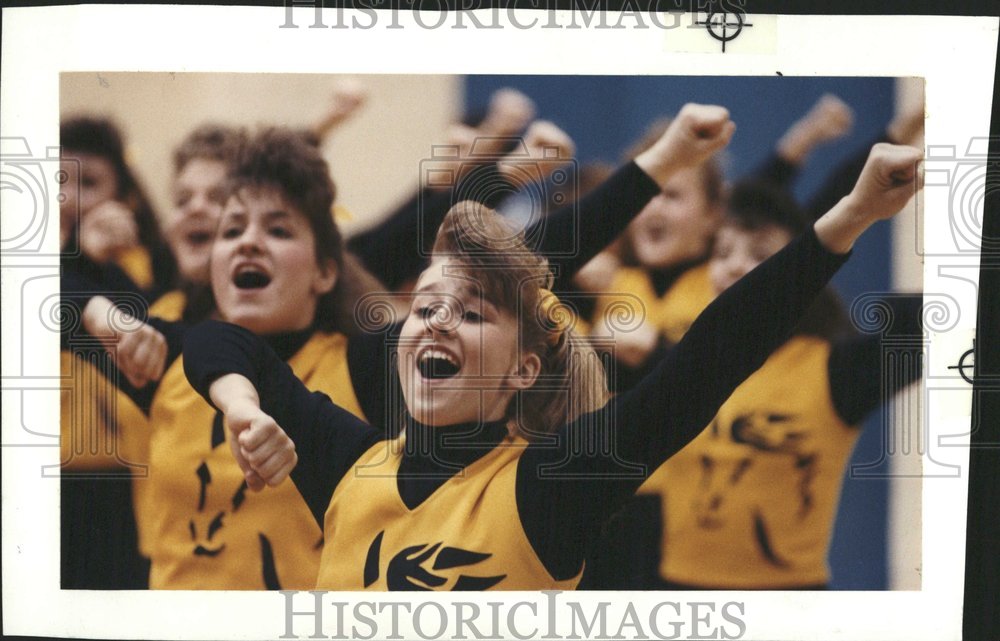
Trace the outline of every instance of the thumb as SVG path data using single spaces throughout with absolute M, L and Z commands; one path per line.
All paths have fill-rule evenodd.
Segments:
M 886 170 L 891 181 L 897 185 L 912 183 L 918 174 L 918 164 L 922 157 L 922 153 L 918 149 L 910 147 L 902 147 L 894 151 L 887 159 Z
M 265 483 L 253 469 L 243 452 L 242 447 L 240 446 L 237 432 L 233 432 L 229 440 L 230 448 L 235 460 L 243 473 L 246 483 L 251 490 L 257 492 L 264 488 Z

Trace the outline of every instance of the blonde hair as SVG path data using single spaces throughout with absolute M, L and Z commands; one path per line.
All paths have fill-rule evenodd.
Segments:
M 576 333 L 572 326 L 577 314 L 569 305 L 553 299 L 549 290 L 554 280 L 547 261 L 529 249 L 522 234 L 516 231 L 496 212 L 480 203 L 464 201 L 452 206 L 439 229 L 432 252 L 435 257 L 447 257 L 458 264 L 465 273 L 479 283 L 483 296 L 493 304 L 515 316 L 518 320 L 520 349 L 536 354 L 541 362 L 540 374 L 532 388 L 519 392 L 511 402 L 507 414 L 516 434 L 530 440 L 552 432 L 581 415 L 602 408 L 609 398 L 603 365 L 587 339 Z

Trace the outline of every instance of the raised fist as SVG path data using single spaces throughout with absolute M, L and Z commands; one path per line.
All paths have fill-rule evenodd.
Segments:
M 918 165 L 923 156 L 922 151 L 913 147 L 878 142 L 872 149 L 854 188 L 849 196 L 861 214 L 872 217 L 873 221 L 894 216 L 923 185 Z
M 662 187 L 672 174 L 680 169 L 699 165 L 728 144 L 735 130 L 735 124 L 729 118 L 729 111 L 723 107 L 688 103 L 681 110 L 661 137 L 648 149 L 635 158 L 635 162 Z

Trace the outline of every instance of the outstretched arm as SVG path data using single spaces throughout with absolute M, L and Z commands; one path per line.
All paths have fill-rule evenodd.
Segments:
M 844 261 L 857 238 L 870 226 L 897 213 L 921 184 L 915 169 L 922 152 L 913 148 L 879 144 L 874 147 L 853 191 L 814 224 L 814 228 L 758 267 L 717 298 L 697 319 L 687 334 L 651 376 L 630 393 L 617 398 L 608 406 L 616 409 L 619 430 L 641 430 L 647 433 L 642 448 L 626 454 L 657 466 L 693 438 L 706 426 L 734 389 L 762 365 L 769 355 L 788 339 L 801 316 Z M 648 416 L 667 416 L 666 429 L 662 421 L 650 420 Z M 687 379 L 694 374 L 699 382 L 693 386 Z
M 450 208 L 460 200 L 474 199 L 490 207 L 495 207 L 521 184 L 519 168 L 536 160 L 549 160 L 536 166 L 543 172 L 536 176 L 542 179 L 559 164 L 552 161 L 560 159 L 568 161 L 573 152 L 573 141 L 559 128 L 547 121 L 537 121 L 530 126 L 522 138 L 480 138 L 476 129 L 457 127 L 452 135 L 457 137 L 453 146 L 462 150 L 454 160 L 435 160 L 435 173 L 449 172 L 457 179 L 446 188 L 427 186 L 420 189 L 377 226 L 349 239 L 348 246 L 370 271 L 391 289 L 397 289 L 410 278 L 415 278 L 426 264 L 436 232 Z M 494 154 L 497 142 L 516 141 L 515 148 L 506 155 Z
M 78 312 L 66 316 L 69 322 L 78 314 L 79 325 L 68 323 L 61 334 L 62 350 L 72 350 L 74 340 L 86 337 L 96 338 L 111 358 L 113 366 L 102 373 L 147 414 L 158 382 L 166 368 L 180 353 L 184 324 L 166 321 L 154 317 L 143 320 L 147 304 L 142 295 L 125 287 L 98 286 L 84 273 L 74 268 L 65 268 L 60 278 L 62 305 L 74 307 Z
M 793 123 L 778 141 L 772 154 L 762 166 L 751 172 L 752 176 L 769 181 L 787 190 L 791 188 L 791 184 L 807 158 L 819 146 L 843 136 L 852 128 L 854 118 L 852 108 L 835 95 L 825 93 L 805 115 Z M 840 195 L 847 192 L 853 184 L 853 180 Z
M 528 240 L 540 233 L 540 240 L 532 249 L 548 258 L 556 273 L 556 290 L 567 286 L 576 272 L 617 238 L 651 199 L 661 192 L 671 177 L 680 169 L 696 166 L 727 145 L 736 129 L 727 110 L 717 106 L 688 104 L 683 107 L 664 134 L 648 149 L 618 170 L 606 181 L 576 204 L 557 210 L 524 231 Z
M 575 573 L 595 524 L 602 523 L 633 493 L 645 476 L 701 432 L 736 387 L 749 376 L 790 336 L 797 322 L 843 262 L 855 239 L 870 225 L 897 212 L 913 192 L 918 182 L 914 167 L 921 154 L 916 149 L 876 146 L 853 192 L 811 229 L 725 291 L 700 315 L 683 339 L 636 388 L 613 399 L 605 408 L 574 421 L 559 436 L 556 446 L 545 442 L 530 446 L 519 464 L 517 500 L 527 534 L 546 565 L 564 577 Z M 594 455 L 581 444 L 606 443 L 606 450 Z M 578 479 L 571 483 L 543 478 L 545 474 Z M 645 467 L 645 473 L 635 471 L 636 463 Z M 559 531 L 559 541 L 550 534 Z
M 184 367 L 189 381 L 196 390 L 223 413 L 230 432 L 230 444 L 251 488 L 257 490 L 280 483 L 289 474 L 321 526 L 333 490 L 361 454 L 381 438 L 375 429 L 333 403 L 325 394 L 309 391 L 265 342 L 246 329 L 227 323 L 208 321 L 190 329 L 184 340 Z

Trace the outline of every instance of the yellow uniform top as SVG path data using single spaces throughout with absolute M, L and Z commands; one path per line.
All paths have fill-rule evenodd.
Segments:
M 621 298 L 614 293 L 630 294 L 638 298 L 645 309 L 646 322 L 657 328 L 671 343 L 679 342 L 694 320 L 715 297 L 709 280 L 707 263 L 686 270 L 661 297 L 657 294 L 647 272 L 636 268 L 622 268 L 617 271 L 608 289 L 610 293 L 599 296 L 593 322 L 596 326 Z
M 410 510 L 404 503 L 397 487 L 397 475 L 402 458 L 404 435 L 395 440 L 380 442 L 368 450 L 336 488 L 326 513 L 324 530 L 326 539 L 317 588 L 340 590 L 512 590 L 573 589 L 579 581 L 579 576 L 563 582 L 551 578 L 524 533 L 518 515 L 515 492 L 517 464 L 527 441 L 509 437 L 447 481 L 422 503 Z
M 840 492 L 843 471 L 860 430 L 844 424 L 833 407 L 828 377 L 829 343 L 821 338 L 801 336 L 791 339 L 733 393 L 706 430 L 654 472 L 639 491 L 661 493 L 665 527 L 662 538 L 661 576 L 669 581 L 718 588 L 781 588 L 821 584 L 830 580 L 826 558 Z
M 141 290 L 149 290 L 154 285 L 154 276 L 151 256 L 146 248 L 140 244 L 121 251 L 114 261 Z
M 150 587 L 162 589 L 310 589 L 315 586 L 323 534 L 311 512 L 291 482 L 257 494 L 245 489 L 243 474 L 231 454 L 221 416 L 188 385 L 180 357 L 166 372 L 153 400 L 150 419 L 153 430 L 150 444 L 151 472 L 145 496 L 149 502 L 139 514 L 139 527 L 150 547 L 151 570 Z M 349 377 L 345 336 L 317 332 L 287 363 L 308 388 L 325 392 L 339 405 L 358 416 L 362 414 Z
M 60 416 L 60 435 L 61 461 L 63 472 L 73 472 L 102 470 L 145 475 L 144 465 L 148 463 L 146 440 L 148 427 L 146 416 L 127 395 L 119 391 L 105 375 L 111 365 L 110 356 L 95 348 L 60 352 L 60 374 L 64 382 L 61 391 Z
M 181 320 L 187 301 L 185 293 L 180 290 L 173 290 L 165 293 L 154 301 L 149 310 L 149 315 L 153 316 L 169 321 L 177 321 Z

